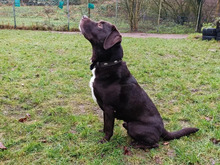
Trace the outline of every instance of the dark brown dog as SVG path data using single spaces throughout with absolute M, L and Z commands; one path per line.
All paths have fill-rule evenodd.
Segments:
M 92 59 L 92 64 L 90 67 L 93 72 L 93 77 L 91 78 L 90 85 L 94 99 L 98 104 L 104 113 L 104 130 L 105 135 L 101 142 L 109 141 L 113 134 L 114 122 L 115 118 L 126 121 L 123 125 L 129 134 L 135 141 L 135 147 L 142 148 L 151 148 L 158 147 L 158 142 L 161 137 L 165 140 L 170 140 L 175 139 L 197 132 L 198 128 L 187 128 L 174 132 L 168 132 L 165 128 L 161 117 L 157 109 L 149 97 L 139 85 L 128 69 L 125 62 L 122 61 L 123 54 L 123 50 L 121 46 L 122 37 L 114 25 L 104 21 L 94 22 L 84 15 L 80 23 L 80 29 L 85 38 L 90 41 L 93 50 Z

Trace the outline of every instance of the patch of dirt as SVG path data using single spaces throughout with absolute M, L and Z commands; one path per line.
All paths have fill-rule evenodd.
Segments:
M 188 37 L 188 35 L 186 34 L 163 34 L 147 33 L 121 33 L 122 37 L 126 37 L 139 38 L 156 38 L 171 39 L 184 39 Z M 81 32 L 62 32 L 52 31 L 52 33 L 70 34 L 81 34 Z
M 188 120 L 180 119 L 179 122 L 182 127 L 182 128 L 189 127 L 190 127 L 190 122 Z
M 171 39 L 183 39 L 188 37 L 188 35 L 184 34 L 162 34 L 146 33 L 121 33 L 123 37 L 127 37 L 140 38 L 156 38 Z

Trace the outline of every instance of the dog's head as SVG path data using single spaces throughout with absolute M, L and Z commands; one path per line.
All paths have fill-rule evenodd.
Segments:
M 103 47 L 106 50 L 112 47 L 117 43 L 122 41 L 122 38 L 120 34 L 114 25 L 104 21 L 97 22 L 93 21 L 86 16 L 83 16 L 83 17 L 80 22 L 80 26 L 79 26 L 82 33 L 85 37 L 87 39 L 93 44 L 99 45 Z
M 80 22 L 79 28 L 82 33 L 87 40 L 89 40 L 92 45 L 93 49 L 93 56 L 99 56 L 101 53 L 102 55 L 108 53 L 108 50 L 115 46 L 116 44 L 121 42 L 122 40 L 122 38 L 119 32 L 115 26 L 107 22 L 103 21 L 101 21 L 97 22 L 93 21 L 86 16 L 83 16 L 83 17 Z

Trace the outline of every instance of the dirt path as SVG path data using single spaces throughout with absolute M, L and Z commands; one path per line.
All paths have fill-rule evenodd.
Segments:
M 127 37 L 140 38 L 156 38 L 171 39 L 183 39 L 188 37 L 188 35 L 186 34 L 162 34 L 146 33 L 121 33 L 123 37 Z M 56 33 L 71 34 L 82 34 L 79 32 L 54 32 Z
M 145 33 L 121 33 L 123 37 L 127 37 L 140 38 L 156 38 L 171 39 L 183 39 L 188 37 L 188 35 L 184 34 L 161 34 Z

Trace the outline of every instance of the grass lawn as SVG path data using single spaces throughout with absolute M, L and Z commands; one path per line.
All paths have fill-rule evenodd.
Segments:
M 220 140 L 220 93 L 219 89 L 220 79 L 220 44 L 215 41 L 210 42 L 190 39 L 183 39 L 179 40 L 171 39 L 167 40 L 154 38 L 143 39 L 123 38 L 124 58 L 130 70 L 140 84 L 150 96 L 158 108 L 164 120 L 166 128 L 170 131 L 178 130 L 184 127 L 191 126 L 200 128 L 199 132 L 190 136 L 165 143 L 161 141 L 159 148 L 145 151 L 133 148 L 129 145 L 131 140 L 122 126 L 122 121 L 116 120 L 114 134 L 110 142 L 103 144 L 97 143 L 104 135 L 99 131 L 103 126 L 102 113 L 98 106 L 93 102 L 88 84 L 92 74 L 89 69 L 91 53 L 91 44 L 80 35 L 72 35 L 35 31 L 0 30 L 0 140 L 8 150 L 0 150 L 0 164 L 121 164 L 177 164 L 220 164 L 220 144 L 214 144 L 212 139 Z M 19 122 L 20 118 L 24 117 L 28 112 L 31 116 L 25 123 Z

